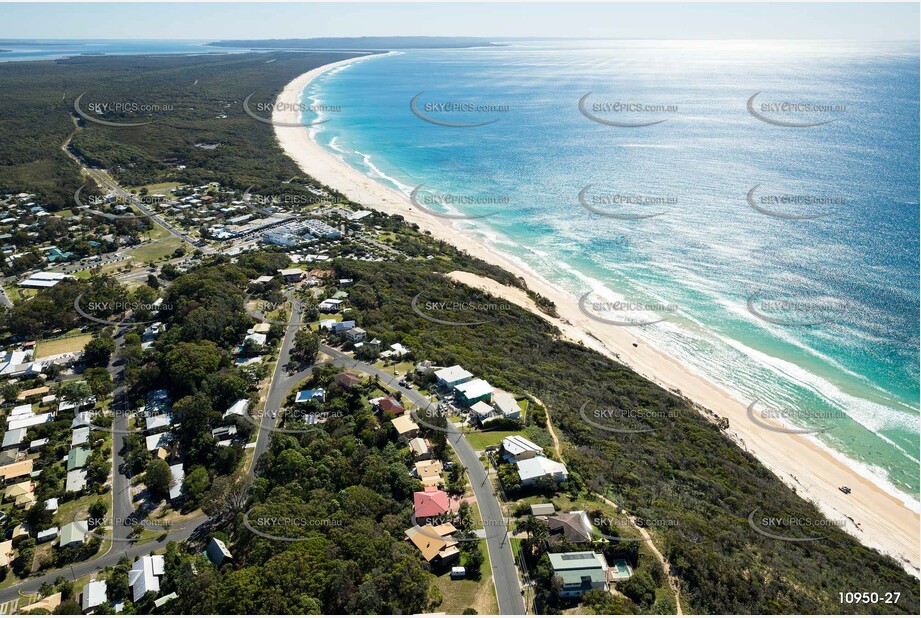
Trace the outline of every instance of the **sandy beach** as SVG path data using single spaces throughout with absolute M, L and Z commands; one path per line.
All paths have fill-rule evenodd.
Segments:
M 918 576 L 921 569 L 919 554 L 921 517 L 899 499 L 860 474 L 851 466 L 803 435 L 777 432 L 755 425 L 747 417 L 747 405 L 638 338 L 626 328 L 598 322 L 587 317 L 580 311 L 577 298 L 470 235 L 462 234 L 445 220 L 413 208 L 407 197 L 374 181 L 350 167 L 311 140 L 307 127 L 274 126 L 281 147 L 307 174 L 369 208 L 400 215 L 430 232 L 435 237 L 524 278 L 530 288 L 556 304 L 560 318 L 543 317 L 558 327 L 565 336 L 629 365 L 634 370 L 665 388 L 678 392 L 700 406 L 729 419 L 728 434 L 742 447 L 754 455 L 801 496 L 816 503 L 829 519 L 846 521 L 845 529 L 866 545 L 895 557 L 909 573 Z M 302 92 L 310 80 L 333 68 L 361 60 L 380 61 L 381 55 L 347 59 L 309 71 L 289 83 L 279 95 L 276 110 L 294 110 Z M 469 273 L 451 273 L 454 278 L 539 313 L 531 300 L 521 291 Z M 300 121 L 297 111 L 277 111 L 272 115 L 275 122 L 295 123 Z M 853 491 L 847 496 L 837 488 L 844 484 Z

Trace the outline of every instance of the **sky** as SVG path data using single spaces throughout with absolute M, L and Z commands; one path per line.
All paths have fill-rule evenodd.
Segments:
M 0 38 L 184 39 L 203 40 L 238 39 L 301 38 L 324 36 L 382 36 L 405 35 L 511 37 L 602 37 L 619 38 L 919 40 L 919 5 L 915 3 L 715 4 L 696 3 L 592 4 L 523 3 L 501 4 L 449 3 L 429 4 L 407 3 L 118 3 L 71 3 L 0 3 Z

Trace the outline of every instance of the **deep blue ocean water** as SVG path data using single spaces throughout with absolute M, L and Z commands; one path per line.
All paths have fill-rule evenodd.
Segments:
M 622 300 L 666 307 L 632 315 L 667 319 L 630 329 L 747 401 L 787 413 L 793 426 L 826 429 L 813 437 L 889 488 L 917 499 L 919 488 L 919 78 L 917 45 L 913 43 L 633 41 L 566 43 L 544 41 L 501 48 L 406 52 L 359 62 L 327 73 L 308 86 L 305 97 L 343 109 L 312 130 L 317 141 L 355 168 L 407 194 L 420 184 L 428 194 L 460 196 L 479 203 L 432 206 L 449 214 L 492 215 L 457 224 L 579 297 L 588 293 L 591 300 Z M 832 122 L 810 127 L 779 126 L 752 116 L 746 102 L 757 93 L 752 110 L 771 120 L 787 123 Z M 585 110 L 602 120 L 623 123 L 666 122 L 640 127 L 612 126 L 588 119 L 578 108 L 586 94 Z M 427 122 L 413 113 L 409 102 L 418 95 L 417 110 L 436 121 L 487 125 L 458 128 Z M 485 105 L 488 111 L 443 111 L 438 103 Z M 615 109 L 617 103 L 645 106 L 640 111 Z

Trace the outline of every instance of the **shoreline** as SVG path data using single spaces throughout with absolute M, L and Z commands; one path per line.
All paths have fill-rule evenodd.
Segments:
M 921 517 L 898 497 L 884 490 L 826 449 L 802 435 L 782 433 L 756 426 L 748 420 L 746 405 L 712 382 L 686 368 L 675 359 L 647 344 L 624 327 L 600 323 L 585 316 L 578 308 L 578 299 L 479 239 L 463 233 L 444 220 L 413 208 L 408 197 L 367 177 L 324 149 L 312 139 L 309 127 L 273 127 L 280 147 L 304 172 L 364 207 L 400 215 L 437 238 L 523 278 L 528 288 L 556 303 L 559 319 L 537 312 L 541 317 L 557 327 L 564 336 L 624 364 L 646 378 L 729 421 L 728 437 L 754 456 L 800 496 L 815 503 L 826 517 L 846 522 L 844 529 L 865 545 L 895 558 L 907 572 L 918 578 L 921 568 L 919 552 Z M 277 100 L 276 110 L 294 110 L 305 87 L 319 75 L 353 62 L 390 55 L 373 54 L 335 62 L 304 73 L 286 85 Z M 451 273 L 455 279 L 486 290 L 499 297 L 522 306 L 520 293 L 496 282 L 467 273 Z M 299 123 L 298 111 L 274 111 L 273 121 Z M 837 487 L 848 485 L 853 492 L 846 496 Z M 782 423 L 765 419 L 766 423 L 782 428 Z

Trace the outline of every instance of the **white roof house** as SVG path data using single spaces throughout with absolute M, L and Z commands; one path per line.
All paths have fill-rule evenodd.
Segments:
M 129 571 L 129 584 L 132 588 L 132 593 L 133 601 L 136 602 L 148 592 L 153 591 L 159 591 L 160 585 L 159 579 L 164 573 L 164 557 L 161 555 L 149 555 L 139 558 L 132 566 L 132 570 Z
M 455 386 L 469 380 L 473 377 L 473 374 L 467 371 L 458 365 L 448 367 L 435 371 L 434 373 L 438 381 L 448 386 Z
M 519 435 L 513 435 L 502 440 L 502 447 L 508 459 L 512 461 L 527 459 L 534 457 L 543 453 L 543 448 Z
M 83 611 L 99 606 L 106 602 L 107 598 L 106 594 L 107 590 L 107 585 L 106 581 L 97 581 L 93 580 L 84 586 L 82 592 L 82 602 L 81 604 Z
M 5 432 L 2 443 L 2 448 L 5 449 L 9 447 L 20 445 L 23 441 L 27 432 L 26 428 L 16 429 Z
M 170 432 L 166 432 L 145 437 L 146 447 L 148 451 L 154 451 L 158 448 L 168 446 L 172 438 Z
M 78 468 L 67 473 L 65 485 L 65 491 L 74 492 L 82 491 L 86 487 L 87 481 L 87 472 L 85 468 Z
M 476 379 L 459 384 L 454 387 L 456 393 L 460 395 L 468 401 L 473 401 L 484 398 L 488 398 L 494 390 L 494 387 L 485 380 L 481 379 Z
M 78 446 L 86 443 L 89 441 L 90 429 L 89 427 L 81 427 L 73 430 L 72 435 L 71 446 Z
M 174 500 L 182 496 L 182 489 L 185 473 L 184 475 L 183 464 L 181 463 L 170 466 L 170 470 L 174 481 L 170 484 L 169 495 L 169 500 Z
M 19 287 L 49 288 L 59 283 L 70 276 L 63 273 L 45 272 L 38 272 L 19 282 Z
M 39 414 L 8 419 L 8 428 L 11 430 L 26 428 L 43 424 L 49 422 L 52 418 L 52 413 L 45 413 L 43 414 Z
M 224 418 L 231 415 L 236 415 L 243 416 L 247 413 L 249 406 L 249 399 L 239 399 L 227 409 L 223 415 Z
M 496 411 L 506 418 L 519 418 L 521 414 L 521 409 L 516 399 L 508 392 L 497 389 L 493 394 L 492 399 L 492 404 Z
M 542 456 L 536 456 L 529 459 L 518 461 L 517 464 L 519 476 L 523 485 L 527 485 L 532 483 L 541 478 L 550 478 L 558 482 L 565 481 L 568 477 L 568 472 L 565 465 Z
M 172 423 L 172 420 L 170 416 L 166 414 L 160 414 L 146 417 L 145 422 L 146 430 L 151 431 L 170 427 Z
M 255 344 L 261 346 L 266 344 L 267 338 L 266 334 L 260 333 L 252 333 L 247 335 L 244 339 L 244 343 L 250 341 L 254 342 Z
M 471 413 L 481 420 L 488 418 L 496 414 L 493 407 L 486 403 L 481 401 L 479 401 L 470 407 Z

